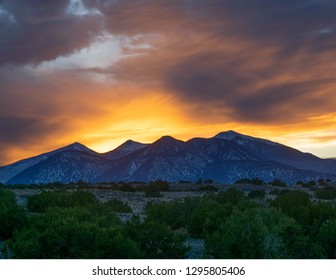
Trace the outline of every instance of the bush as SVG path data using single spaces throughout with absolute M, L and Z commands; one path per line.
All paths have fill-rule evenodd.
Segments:
M 285 214 L 293 218 L 302 225 L 306 225 L 311 224 L 311 210 L 313 205 L 310 199 L 310 195 L 305 192 L 295 190 L 295 191 L 286 192 L 278 196 L 275 200 L 271 202 L 271 206 L 281 210 Z
M 245 199 L 245 197 L 244 192 L 235 188 L 231 188 L 227 190 L 227 191 L 219 193 L 217 197 L 218 201 L 221 203 L 230 203 L 235 204 L 244 199 Z
M 276 195 L 276 196 L 280 194 L 278 193 L 280 193 L 278 189 L 275 189 L 271 190 L 269 194 L 272 195 Z
M 315 186 L 316 186 L 316 182 L 312 180 L 313 181 L 311 181 L 304 183 L 301 184 L 303 188 L 304 187 L 311 188 Z
M 25 212 L 22 208 L 17 205 L 16 199 L 14 193 L 6 190 L 0 189 L 0 239 L 6 239 L 10 238 L 15 230 L 20 228 L 25 225 L 26 221 L 26 216 Z
M 123 202 L 117 199 L 112 199 L 106 202 L 105 201 L 105 205 L 109 207 L 112 210 L 119 213 L 132 213 L 132 208 L 125 202 Z
M 205 179 L 204 182 L 206 184 L 213 184 L 214 182 L 214 180 L 212 179 Z
M 151 220 L 164 223 L 171 227 L 174 230 L 179 229 L 186 226 L 189 213 L 187 213 L 187 209 L 185 203 L 180 202 L 176 201 L 170 201 L 172 202 L 150 203 L 147 207 L 146 212 L 148 220 Z
M 264 181 L 259 178 L 254 178 L 250 179 L 248 178 L 245 178 L 235 181 L 235 184 L 245 184 L 260 185 L 264 184 Z
M 332 187 L 324 187 L 323 189 L 319 189 L 315 191 L 315 197 L 319 199 L 328 200 L 332 200 L 336 199 L 336 189 Z
M 140 258 L 142 255 L 137 244 L 124 235 L 123 228 L 119 220 L 114 219 L 113 223 L 106 223 L 105 219 L 89 211 L 82 208 L 71 208 L 65 209 L 51 208 L 44 214 L 31 217 L 29 222 L 29 226 L 15 233 L 11 241 L 8 243 L 13 252 L 13 258 L 63 258 L 61 259 L 70 258 Z
M 249 192 L 248 197 L 254 199 L 254 198 L 259 199 L 264 199 L 266 195 L 266 194 L 265 190 L 264 190 L 258 189 L 260 190 L 253 190 Z
M 332 219 L 324 223 L 320 230 L 320 231 L 317 238 L 325 250 L 328 258 L 332 259 L 336 259 L 336 219 Z
M 143 223 L 140 222 L 139 218 L 135 218 L 131 222 L 126 223 L 126 233 L 131 239 L 136 241 L 140 245 L 141 250 L 144 254 L 144 258 L 155 259 L 177 259 L 186 258 L 187 253 L 191 248 L 185 244 L 186 238 L 186 233 L 183 231 L 172 231 L 169 226 L 164 223 L 157 221 L 147 220 Z
M 285 187 L 287 187 L 287 184 L 284 182 L 277 179 L 276 179 L 272 182 L 272 186 Z
M 219 189 L 216 187 L 212 185 L 205 185 L 207 186 L 203 186 L 199 188 L 199 191 L 216 192 L 218 192 Z
M 304 192 L 294 190 L 296 191 L 290 191 L 278 196 L 272 203 L 272 206 L 279 208 L 285 213 L 287 214 L 291 214 L 295 208 L 302 207 L 306 207 L 311 205 L 310 195 Z
M 225 208 L 220 208 L 219 204 L 213 199 L 205 199 L 200 201 L 199 205 L 191 211 L 187 218 L 187 225 L 189 233 L 193 238 L 200 238 L 204 237 L 205 233 L 204 229 L 205 223 L 211 219 L 217 223 L 219 223 L 219 220 L 225 219 L 225 214 L 223 213 L 215 217 L 214 217 L 213 213 L 218 214 L 220 210 Z
M 28 210 L 32 212 L 36 212 L 41 213 L 45 212 L 48 208 L 55 207 L 63 208 L 80 207 L 84 207 L 98 202 L 97 198 L 91 193 L 87 191 L 79 190 L 74 192 L 60 191 L 47 191 L 49 192 L 44 191 L 38 194 L 28 197 L 27 206 Z
M 150 185 L 146 187 L 145 193 L 146 197 L 162 197 L 161 190 L 160 186 L 154 185 Z
M 119 186 L 119 190 L 125 192 L 136 192 L 136 189 L 130 184 L 124 183 Z
M 324 257 L 322 248 L 316 244 L 312 244 L 311 240 L 304 236 L 300 226 L 292 219 L 287 217 L 278 211 L 259 208 L 248 210 L 242 212 L 238 211 L 233 212 L 232 214 L 223 225 L 219 227 L 217 231 L 207 236 L 205 245 L 207 257 L 222 258 L 256 259 L 265 258 L 317 258 Z

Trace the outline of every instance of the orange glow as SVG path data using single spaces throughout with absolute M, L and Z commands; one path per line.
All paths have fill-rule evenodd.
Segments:
M 99 97 L 103 101 L 98 112 L 88 110 L 89 117 L 85 117 L 85 110 L 81 114 L 82 118 L 67 119 L 67 128 L 59 134 L 55 133 L 49 133 L 47 138 L 30 144 L 30 150 L 18 147 L 8 149 L 4 162 L 9 163 L 55 149 L 69 144 L 76 141 L 81 143 L 98 152 L 105 152 L 110 151 L 129 139 L 144 143 L 151 143 L 164 135 L 170 135 L 178 139 L 185 141 L 194 137 L 202 137 L 209 138 L 222 131 L 233 130 L 245 134 L 278 142 L 304 150 L 311 146 L 319 153 L 319 149 L 330 150 L 330 157 L 334 156 L 336 152 L 332 150 L 336 142 L 335 137 L 336 133 L 335 128 L 336 113 L 310 117 L 300 123 L 281 125 L 262 125 L 244 124 L 230 120 L 207 123 L 207 116 L 201 115 L 197 118 L 191 118 L 188 114 L 190 106 L 177 102 L 177 100 L 162 92 L 143 91 L 132 98 L 133 87 L 125 91 L 116 90 L 116 98 L 111 99 L 104 91 L 100 92 Z M 60 113 L 59 118 L 65 118 L 69 113 L 68 108 L 63 117 Z M 91 99 L 84 100 L 87 107 Z M 320 151 L 322 155 L 328 155 Z M 75 110 L 76 115 L 80 112 Z
M 32 23 L 26 26 L 15 36 L 3 36 L 7 51 L 0 52 L 0 57 L 12 52 L 13 67 L 6 56 L 0 70 L 0 84 L 2 88 L 0 95 L 0 125 L 2 137 L 0 141 L 0 166 L 25 158 L 53 150 L 74 142 L 79 142 L 98 152 L 110 151 L 129 139 L 149 144 L 164 135 L 170 135 L 178 139 L 187 140 L 196 137 L 212 137 L 219 132 L 233 130 L 245 134 L 278 142 L 325 157 L 336 157 L 336 91 L 335 42 L 334 29 L 327 34 L 320 21 L 306 20 L 306 16 L 297 17 L 293 11 L 301 11 L 305 5 L 298 3 L 286 10 L 287 1 L 273 1 L 280 7 L 279 11 L 292 11 L 288 22 L 271 16 L 274 9 L 264 8 L 246 0 L 246 7 L 257 5 L 255 10 L 236 5 L 231 1 L 186 1 L 186 5 L 173 1 L 147 1 L 145 6 L 133 1 L 112 1 L 108 4 L 100 5 L 97 0 L 92 2 L 81 17 L 69 14 L 63 18 L 51 18 L 53 30 L 45 30 L 44 20 L 31 18 Z M 79 24 L 68 29 L 62 28 L 70 18 Z M 43 34 L 55 34 L 55 42 L 41 39 Z M 18 19 L 31 9 L 25 8 L 17 15 Z M 332 23 L 333 18 L 326 18 L 326 22 Z M 22 22 L 33 16 L 27 14 Z M 94 10 L 102 12 L 95 16 Z M 323 18 L 321 14 L 314 20 Z

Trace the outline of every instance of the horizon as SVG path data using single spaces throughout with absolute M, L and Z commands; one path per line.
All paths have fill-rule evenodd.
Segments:
M 94 149 L 90 147 L 89 146 L 77 141 L 67 144 L 64 146 L 54 148 L 56 149 L 41 152 L 40 154 L 35 154 L 31 156 L 25 157 L 27 158 L 22 158 L 4 165 L 0 165 L 0 167 L 1 167 L 13 164 L 17 162 L 37 156 L 58 150 L 70 146 L 78 144 L 83 146 L 99 154 L 102 154 L 110 152 L 118 148 L 127 142 L 130 141 L 146 145 L 150 145 L 162 138 L 165 137 L 171 137 L 177 140 L 185 142 L 194 138 L 203 138 L 208 139 L 215 138 L 218 134 L 231 132 L 235 133 L 239 135 L 250 137 L 258 139 L 270 141 L 281 145 L 284 145 L 291 148 L 296 148 L 284 144 L 279 142 L 269 140 L 269 139 L 257 137 L 250 135 L 243 134 L 239 132 L 231 130 L 227 130 L 229 131 L 221 131 L 210 137 L 200 137 L 196 136 L 185 140 L 179 139 L 170 135 L 163 135 L 151 142 L 145 142 L 147 143 L 142 142 L 132 139 L 128 139 L 122 142 L 120 145 L 116 146 L 104 151 L 99 151 Z M 312 153 L 309 154 L 311 154 L 318 157 L 322 159 L 336 159 L 336 157 L 326 157 L 324 158 Z M 297 150 L 303 153 L 308 153 L 310 152 L 305 152 L 298 149 L 295 150 Z
M 0 4 L 0 101 L 0 167 L 77 142 L 101 153 L 114 149 L 129 139 L 143 143 L 151 143 L 165 134 L 184 141 L 196 137 L 209 138 L 222 131 L 234 130 L 246 135 L 269 140 L 324 158 L 336 158 L 336 94 L 335 64 L 333 60 L 336 41 L 336 2 L 315 0 L 281 1 L 277 0 L 231 1 L 148 0 L 145 4 L 130 0 L 106 1 L 70 0 L 52 1 L 3 0 Z

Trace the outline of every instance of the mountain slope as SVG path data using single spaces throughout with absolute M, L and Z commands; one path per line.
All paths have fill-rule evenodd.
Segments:
M 115 149 L 106 153 L 100 154 L 105 158 L 111 160 L 113 160 L 121 158 L 131 153 L 147 146 L 147 144 L 145 144 L 137 142 L 130 140 L 128 140 L 121 145 Z
M 168 136 L 164 136 L 152 144 L 130 154 L 112 163 L 111 168 L 97 179 L 101 181 L 117 181 L 121 180 L 128 181 L 146 181 L 157 180 L 159 173 L 163 180 L 175 181 L 174 179 L 181 177 L 187 178 L 198 173 L 198 170 L 191 168 L 191 166 L 186 163 L 186 159 L 188 159 L 195 164 L 199 158 L 191 158 L 188 154 L 188 145 L 184 142 Z M 181 165 L 184 165 L 184 169 L 180 169 Z
M 304 153 L 300 151 L 290 147 L 264 139 L 256 138 L 238 133 L 233 131 L 218 133 L 214 138 L 228 140 L 233 143 L 241 147 L 247 151 L 257 156 L 261 159 L 265 161 L 273 161 L 288 165 L 294 167 L 298 169 L 310 170 L 325 173 L 336 174 L 336 163 L 331 159 L 322 159 L 308 153 Z
M 51 156 L 57 153 L 64 151 L 81 151 L 86 152 L 92 154 L 97 154 L 97 153 L 83 145 L 77 142 L 74 143 L 56 150 L 33 157 L 18 161 L 12 164 L 6 166 L 0 167 L 0 183 L 4 183 L 8 181 L 15 176 L 24 170 L 39 163 L 39 162 L 43 161 L 47 159 Z
M 152 144 L 128 155 L 113 163 L 110 169 L 106 171 L 103 175 L 97 178 L 98 181 L 150 181 L 160 179 L 170 181 L 189 180 L 193 181 L 199 178 L 205 179 L 210 178 L 220 182 L 232 182 L 245 177 L 249 178 L 258 177 L 266 181 L 272 181 L 277 178 L 289 183 L 293 183 L 300 180 L 308 181 L 329 176 L 318 172 L 297 169 L 287 165 L 272 161 L 266 161 L 247 151 L 235 143 L 225 139 L 215 138 L 206 139 L 200 138 L 195 138 L 185 142 L 180 141 L 170 137 L 163 137 Z
M 159 179 L 176 182 L 182 180 L 194 181 L 200 178 L 207 179 L 211 178 L 216 181 L 231 183 L 239 179 L 258 177 L 267 182 L 279 179 L 290 184 L 300 181 L 317 180 L 321 178 L 329 178 L 336 181 L 336 161 L 331 159 L 321 159 L 313 155 L 301 152 L 290 147 L 264 139 L 256 138 L 231 131 L 219 133 L 214 138 L 194 138 L 185 142 L 169 136 L 165 136 L 151 144 L 142 144 L 131 140 L 127 141 L 117 148 L 105 154 L 100 154 L 93 151 L 79 143 L 75 143 L 57 150 L 11 164 L 0 168 L 0 181 L 10 184 L 18 184 L 47 183 L 57 181 L 66 183 L 67 182 L 82 180 L 90 182 L 115 181 L 151 181 Z
M 70 182 L 76 182 L 79 180 L 83 180 L 89 182 L 93 181 L 98 176 L 108 169 L 110 162 L 98 155 L 89 152 L 78 150 L 66 150 L 55 153 L 47 158 L 46 160 L 41 161 L 34 165 L 24 170 L 12 178 L 6 183 L 11 184 L 38 184 L 54 182 L 61 182 L 65 183 Z

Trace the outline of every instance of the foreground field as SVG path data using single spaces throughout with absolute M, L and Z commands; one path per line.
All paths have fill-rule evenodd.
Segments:
M 7 240 L 3 245 L 2 257 L 19 258 L 335 258 L 336 238 L 336 213 L 334 200 L 331 199 L 335 191 L 333 185 L 294 189 L 277 187 L 267 185 L 257 186 L 244 184 L 236 185 L 199 185 L 183 184 L 170 186 L 160 183 L 147 186 L 129 186 L 124 189 L 107 186 L 87 186 L 68 190 L 57 188 L 22 188 L 9 191 L 1 190 L 1 201 L 3 206 L 0 215 L 2 227 L 0 239 Z M 330 200 L 321 200 L 321 195 Z

